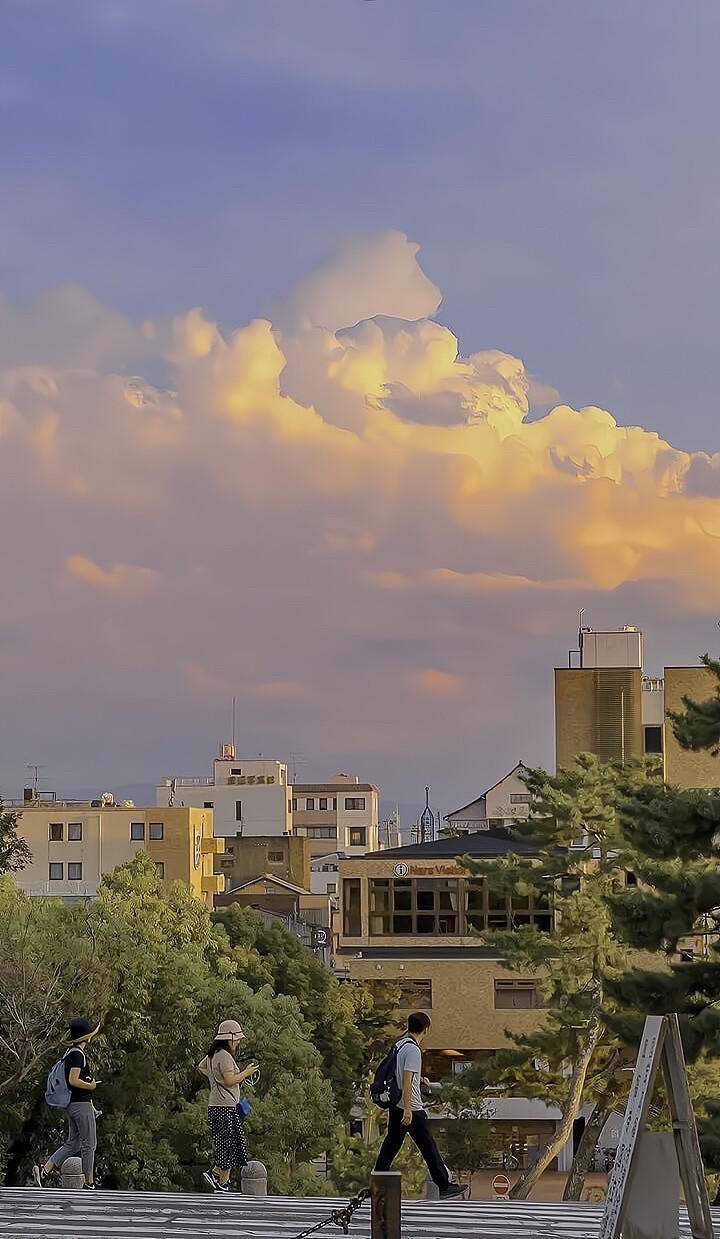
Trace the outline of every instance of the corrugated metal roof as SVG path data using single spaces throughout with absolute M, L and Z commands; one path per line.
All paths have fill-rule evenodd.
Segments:
M 0 1235 L 10 1239 L 128 1239 L 128 1234 L 138 1239 L 292 1239 L 301 1231 L 326 1217 L 337 1200 L 280 1197 L 256 1198 L 233 1194 L 229 1196 L 165 1193 L 95 1192 L 17 1188 L 0 1190 Z M 535 1202 L 436 1202 L 412 1201 L 403 1204 L 403 1239 L 540 1239 L 597 1239 L 603 1207 L 585 1204 L 546 1204 Z M 350 1237 L 370 1239 L 370 1206 L 365 1203 L 351 1222 Z M 680 1233 L 683 1239 L 690 1239 L 690 1229 L 683 1209 Z M 343 1233 L 332 1224 L 319 1234 L 328 1237 Z M 714 1210 L 716 1236 L 720 1236 L 720 1211 Z

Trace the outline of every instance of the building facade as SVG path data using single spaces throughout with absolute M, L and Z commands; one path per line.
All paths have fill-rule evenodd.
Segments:
M 236 757 L 234 745 L 223 744 L 213 763 L 213 776 L 177 776 L 165 779 L 156 787 L 156 802 L 159 807 L 176 805 L 212 810 L 215 836 L 222 837 L 241 836 L 245 837 L 289 834 L 292 827 L 292 794 L 287 784 L 287 766 L 284 762 L 262 759 L 244 760 Z
M 378 999 L 392 1004 L 400 1021 L 409 1011 L 426 1011 L 433 1022 L 424 1051 L 424 1070 L 435 1081 L 462 1071 L 508 1045 L 508 1032 L 530 1033 L 544 1017 L 536 978 L 508 971 L 496 949 L 478 941 L 473 929 L 500 929 L 527 923 L 549 928 L 553 917 L 549 897 L 513 901 L 491 893 L 482 879 L 473 878 L 458 860 L 458 839 L 446 838 L 340 861 L 340 924 L 335 963 L 348 979 L 368 983 Z M 539 1148 L 555 1133 L 561 1115 L 541 1102 L 515 1098 L 493 1099 L 493 1126 L 505 1147 Z M 471 831 L 461 842 L 462 852 L 483 860 L 512 851 L 532 854 L 529 849 L 498 828 Z M 563 1170 L 572 1154 L 567 1149 L 558 1163 Z
M 307 890 L 311 888 L 310 845 L 307 839 L 293 835 L 243 836 L 224 838 L 224 850 L 216 859 L 216 871 L 224 876 L 226 894 L 231 892 L 243 883 L 260 875 L 268 874 Z
M 472 802 L 446 815 L 444 819 L 450 834 L 463 835 L 483 830 L 512 827 L 514 822 L 528 818 L 532 799 L 521 777 L 527 769 L 521 761 L 516 766 L 497 783 Z
M 605 761 L 622 762 L 647 758 L 657 759 L 658 768 L 667 782 L 686 788 L 717 787 L 720 783 L 720 763 L 709 752 L 693 753 L 683 750 L 674 737 L 666 710 L 682 710 L 683 695 L 696 700 L 706 700 L 714 691 L 715 679 L 705 666 L 665 668 L 663 676 L 653 677 L 643 673 L 643 634 L 634 627 L 627 626 L 615 632 L 596 632 L 582 627 L 578 634 L 578 649 L 570 652 L 568 667 L 555 669 L 555 732 L 557 769 L 570 766 L 581 752 L 592 752 Z
M 224 877 L 214 874 L 214 857 L 223 851 L 224 841 L 213 837 L 212 811 L 180 807 L 166 808 L 139 808 L 132 805 L 53 800 L 24 803 L 20 809 L 19 833 L 31 847 L 32 859 L 28 866 L 16 875 L 17 885 L 29 895 L 61 898 L 67 901 L 94 898 L 104 874 L 129 861 L 142 849 L 153 861 L 166 887 L 178 880 L 185 882 L 194 896 L 212 907 L 214 896 L 224 889 Z
M 339 773 L 327 783 L 295 784 L 292 789 L 293 834 L 309 838 L 312 858 L 335 852 L 347 855 L 360 855 L 367 851 L 377 851 L 380 845 L 379 830 L 379 791 L 375 785 L 360 782 L 359 777 Z

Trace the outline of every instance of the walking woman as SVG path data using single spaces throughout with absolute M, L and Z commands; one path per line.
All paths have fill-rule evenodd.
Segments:
M 98 1031 L 97 1027 L 82 1017 L 70 1021 L 66 1043 L 69 1047 L 62 1059 L 70 1098 L 66 1111 L 68 1119 L 68 1135 L 65 1144 L 42 1165 L 33 1165 L 33 1177 L 37 1186 L 44 1187 L 49 1175 L 69 1157 L 77 1154 L 81 1154 L 85 1190 L 94 1190 L 94 1164 L 96 1145 L 96 1111 L 91 1098 L 98 1083 L 90 1072 L 85 1051 L 89 1043 Z
M 259 1067 L 254 1061 L 240 1071 L 235 1060 L 237 1049 L 246 1036 L 236 1020 L 223 1020 L 220 1025 L 207 1054 L 198 1065 L 199 1072 L 208 1078 L 210 1085 L 208 1119 L 214 1150 L 214 1165 L 202 1175 L 214 1191 L 229 1192 L 230 1170 L 247 1165 L 249 1158 L 243 1119 L 237 1108 L 240 1101 L 240 1084 L 259 1073 Z

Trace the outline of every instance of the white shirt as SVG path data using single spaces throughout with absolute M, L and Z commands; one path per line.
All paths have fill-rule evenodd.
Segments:
M 403 1074 L 408 1071 L 412 1072 L 411 1107 L 413 1111 L 420 1111 L 424 1109 L 420 1088 L 422 1069 L 422 1053 L 419 1045 L 410 1035 L 398 1042 L 398 1050 L 396 1062 L 396 1075 L 397 1083 L 401 1091 L 403 1086 Z M 398 1103 L 399 1108 L 403 1110 L 403 1103 L 402 1098 Z

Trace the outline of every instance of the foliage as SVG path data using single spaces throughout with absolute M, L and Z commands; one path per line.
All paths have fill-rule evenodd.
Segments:
M 5 807 L 0 799 L 0 875 L 19 871 L 26 867 L 32 859 L 32 853 L 27 841 L 18 835 L 18 824 L 22 814 Z
M 44 1074 L 60 1052 L 65 1021 L 80 1013 L 103 1026 L 88 1055 L 101 1084 L 97 1097 L 103 1111 L 99 1134 L 101 1172 L 107 1187 L 180 1189 L 197 1186 L 211 1149 L 207 1129 L 207 1094 L 196 1068 L 221 1018 L 232 1015 L 243 1023 L 249 1034 L 246 1052 L 258 1057 L 263 1067 L 248 1125 L 250 1152 L 268 1164 L 272 1191 L 293 1180 L 300 1164 L 323 1152 L 337 1120 L 337 1111 L 320 1052 L 313 1044 L 314 1031 L 293 995 L 274 992 L 266 957 L 247 969 L 257 988 L 246 983 L 242 960 L 253 962 L 251 951 L 232 947 L 226 933 L 213 926 L 209 912 L 180 882 L 164 893 L 151 861 L 141 852 L 133 861 L 105 877 L 94 904 L 72 906 L 20 896 L 9 878 L 0 889 L 0 978 L 17 943 L 25 940 L 24 959 L 33 961 L 34 986 L 25 997 L 28 1014 L 36 1010 L 44 986 L 52 1001 L 43 1042 L 23 1066 L 23 1080 L 11 1080 L 0 1102 L 0 1130 L 7 1134 L 3 1156 L 7 1181 L 25 1181 L 33 1158 L 61 1142 L 60 1122 L 42 1101 Z

